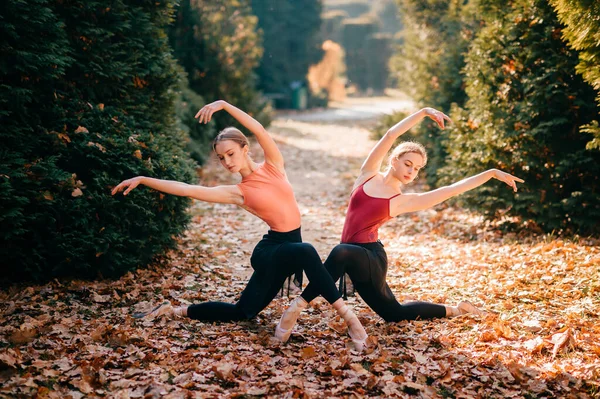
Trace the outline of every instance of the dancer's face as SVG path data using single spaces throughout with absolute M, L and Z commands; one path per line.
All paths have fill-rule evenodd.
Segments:
M 391 164 L 394 176 L 403 184 L 407 184 L 413 181 L 417 177 L 419 170 L 423 167 L 424 159 L 420 153 L 406 153 L 392 160 Z
M 242 146 L 237 142 L 230 140 L 224 140 L 217 143 L 215 147 L 215 151 L 222 165 L 232 173 L 238 173 L 247 163 L 248 146 Z

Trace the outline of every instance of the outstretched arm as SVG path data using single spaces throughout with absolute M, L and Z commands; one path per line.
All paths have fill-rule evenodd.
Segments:
M 158 179 L 141 176 L 136 177 L 123 181 L 112 190 L 112 196 L 124 190 L 123 195 L 127 195 L 132 190 L 141 184 L 162 192 L 169 194 L 188 197 L 208 202 L 223 203 L 243 205 L 243 197 L 241 192 L 237 186 L 225 186 L 207 187 L 196 185 L 191 185 L 186 183 L 175 181 Z
M 447 200 L 448 199 L 473 189 L 482 185 L 491 179 L 494 178 L 504 182 L 512 188 L 516 193 L 517 189 L 516 182 L 525 183 L 523 180 L 507 173 L 496 169 L 491 169 L 482 173 L 462 180 L 449 186 L 442 187 L 435 190 L 424 193 L 414 194 L 413 193 L 401 195 L 392 199 L 390 206 L 392 216 L 396 216 L 400 214 L 427 209 Z
M 282 171 L 284 168 L 284 159 L 274 140 L 266 130 L 259 122 L 243 111 L 236 107 L 222 100 L 218 100 L 210 104 L 205 105 L 194 117 L 199 119 L 199 123 L 209 123 L 213 114 L 221 109 L 226 111 L 246 128 L 256 136 L 259 144 L 263 150 L 265 155 L 265 160 L 273 165 Z
M 432 108 L 423 108 L 402 120 L 388 130 L 371 151 L 361 167 L 361 175 L 357 181 L 362 177 L 366 179 L 379 171 L 384 158 L 393 145 L 396 139 L 422 120 L 426 117 L 430 117 L 444 130 L 444 120 L 450 121 L 449 117 L 443 113 Z

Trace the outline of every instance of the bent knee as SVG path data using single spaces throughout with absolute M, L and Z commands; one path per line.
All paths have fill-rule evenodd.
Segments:
M 294 245 L 294 252 L 296 256 L 311 257 L 315 257 L 320 259 L 318 252 L 316 250 L 312 244 L 308 243 L 299 243 Z

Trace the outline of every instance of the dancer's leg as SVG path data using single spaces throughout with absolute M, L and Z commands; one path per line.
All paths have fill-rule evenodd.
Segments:
M 314 296 L 321 295 L 331 304 L 338 313 L 347 323 L 349 327 L 349 334 L 360 350 L 364 344 L 367 335 L 356 315 L 346 306 L 335 286 L 335 283 L 331 276 L 337 274 L 329 272 L 324 268 L 316 251 L 312 245 L 304 243 L 305 244 L 296 244 L 288 248 L 286 253 L 282 253 L 283 258 L 297 265 L 298 261 L 302 262 L 303 267 L 310 281 L 309 286 Z M 292 329 L 301 311 L 307 306 L 308 302 L 304 300 L 305 292 L 302 296 L 293 301 L 289 308 L 285 311 L 276 330 L 275 336 L 282 341 L 286 341 L 288 339 Z
M 352 273 L 356 278 L 369 280 L 368 259 L 362 247 L 351 244 L 338 244 L 330 253 L 324 264 L 325 268 L 330 275 L 334 283 L 346 272 L 351 273 L 348 271 L 352 269 Z M 305 301 L 309 303 L 320 294 L 318 285 L 311 280 L 311 281 L 303 292 L 302 297 Z

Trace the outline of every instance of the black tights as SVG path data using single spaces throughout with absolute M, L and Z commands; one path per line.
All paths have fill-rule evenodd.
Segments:
M 189 318 L 206 321 L 238 321 L 252 318 L 269 305 L 287 278 L 294 274 L 298 276 L 304 271 L 310 281 L 316 296 L 321 295 L 330 303 L 337 301 L 341 297 L 330 275 L 325 268 L 316 250 L 310 243 L 301 243 L 300 229 L 285 233 L 270 231 L 263 238 L 254 249 L 251 259 L 251 264 L 254 271 L 238 302 L 234 304 L 219 302 L 207 302 L 189 306 L 187 312 Z
M 325 267 L 335 282 L 346 273 L 350 276 L 356 290 L 369 307 L 386 321 L 393 322 L 405 320 L 428 319 L 446 317 L 445 306 L 426 302 L 412 302 L 401 304 L 397 301 L 386 281 L 387 268 L 388 264 L 386 252 L 380 242 L 361 244 L 339 244 L 332 251 L 325 262 Z M 308 302 L 312 301 L 318 294 L 318 289 L 311 281 L 302 294 L 303 298 Z

